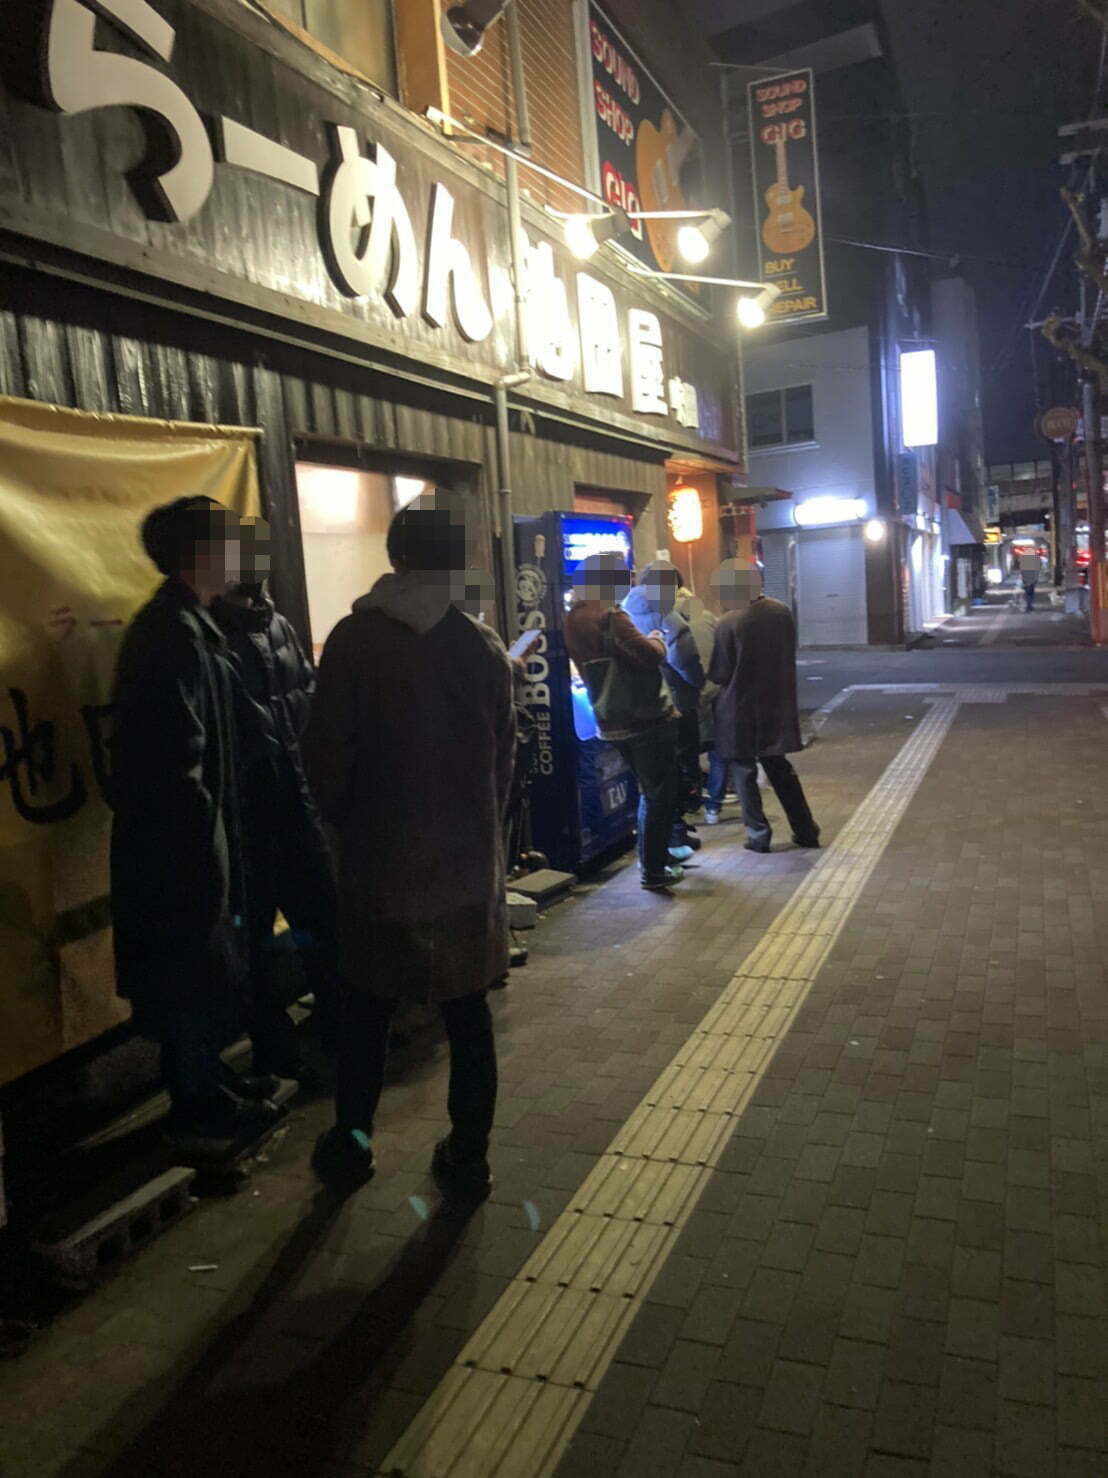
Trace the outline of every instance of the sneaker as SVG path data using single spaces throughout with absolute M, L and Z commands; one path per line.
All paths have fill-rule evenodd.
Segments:
M 690 846 L 671 846 L 668 850 L 668 854 L 672 861 L 676 863 L 682 863 L 687 861 L 694 856 L 694 849 Z
M 801 837 L 794 834 L 792 838 L 795 845 L 801 848 L 812 849 L 818 849 L 821 845 L 819 834 L 818 832 L 810 837 Z
M 720 810 L 711 808 L 706 808 L 704 818 L 707 825 L 712 826 L 719 824 L 721 819 L 721 814 Z
M 685 875 L 683 868 L 677 865 L 671 865 L 666 868 L 663 874 L 659 876 L 644 874 L 641 880 L 641 886 L 648 891 L 660 891 L 665 890 L 682 881 Z
M 285 1111 L 268 1102 L 256 1103 L 235 1102 L 228 1097 L 225 1104 L 202 1120 L 186 1121 L 175 1119 L 171 1112 L 163 1134 L 163 1142 L 167 1150 L 184 1163 L 208 1165 L 232 1161 L 264 1139 L 286 1116 Z
M 436 1184 L 445 1199 L 475 1203 L 485 1200 L 491 1192 L 493 1184 L 488 1160 L 484 1156 L 465 1160 L 455 1160 L 451 1148 L 451 1138 L 447 1137 L 436 1144 L 433 1155 L 431 1171 Z
M 334 1190 L 351 1191 L 369 1182 L 375 1173 L 374 1157 L 368 1136 L 362 1130 L 351 1130 L 335 1125 L 318 1138 L 311 1157 L 311 1165 L 318 1178 Z
M 693 828 L 689 827 L 686 834 L 685 843 L 693 852 L 697 852 L 701 850 L 703 844 L 702 839 L 698 836 Z

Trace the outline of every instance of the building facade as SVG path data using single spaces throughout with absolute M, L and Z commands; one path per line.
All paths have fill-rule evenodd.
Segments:
M 716 327 L 716 303 L 641 274 L 664 250 L 645 236 L 579 261 L 567 249 L 556 210 L 584 207 L 571 185 L 628 195 L 636 188 L 634 139 L 673 130 L 698 173 L 686 184 L 690 204 L 716 205 L 727 195 L 721 103 L 695 70 L 707 63 L 672 4 L 596 6 L 584 0 L 518 0 L 522 68 L 511 65 L 506 23 L 496 24 L 480 57 L 468 60 L 444 49 L 438 0 L 382 1 L 159 0 L 156 6 L 111 0 L 21 0 L 10 7 L 0 92 L 0 416 L 30 400 L 88 415 L 109 438 L 116 419 L 250 429 L 275 555 L 274 595 L 317 653 L 333 624 L 385 566 L 384 536 L 395 508 L 430 484 L 463 494 L 478 558 L 499 587 L 486 616 L 511 637 L 515 608 L 511 518 L 554 510 L 617 511 L 632 519 L 639 563 L 669 551 L 671 493 L 690 484 L 699 491 L 704 527 L 687 550 L 690 579 L 720 555 L 734 485 L 742 481 L 737 332 Z M 56 999 L 33 1042 L 0 1015 L 0 1037 L 25 1045 L 2 1060 L 1 1084 L 102 1036 L 116 1020 L 104 897 L 98 894 L 69 935 L 41 947 Z M 66 848 L 65 822 L 45 842 L 16 807 L 15 761 L 9 758 L 0 792 L 0 890 L 16 886 L 26 847 L 41 859 Z M 36 776 L 47 801 L 82 758 L 75 692 L 72 714 L 51 715 L 52 764 Z M 18 1012 L 22 980 L 11 978 L 10 919 L 0 913 L 1 1010 Z M 89 791 L 88 806 L 102 805 L 89 874 L 104 891 L 109 810 Z M 52 661 L 47 609 L 20 634 L 21 649 Z M 91 592 L 64 592 L 79 634 L 95 623 Z M 10 685 L 0 680 L 0 737 L 19 731 Z M 38 940 L 55 940 L 50 905 L 27 925 Z M 524 158 L 509 164 L 499 146 L 518 145 Z

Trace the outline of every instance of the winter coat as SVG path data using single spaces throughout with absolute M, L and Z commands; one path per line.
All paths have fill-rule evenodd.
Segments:
M 682 713 L 698 711 L 705 676 L 695 638 L 688 622 L 676 607 L 663 616 L 659 607 L 651 602 L 647 590 L 641 585 L 632 588 L 621 606 L 641 634 L 646 635 L 659 629 L 665 638 L 666 652 L 662 671 L 677 710 Z
M 250 710 L 240 710 L 240 758 L 244 768 L 243 795 L 248 844 L 255 840 L 255 832 L 278 826 L 299 836 L 319 830 L 319 819 L 304 771 L 300 741 L 307 724 L 315 682 L 315 669 L 305 655 L 291 623 L 278 612 L 268 596 L 261 603 L 244 606 L 218 598 L 210 611 L 222 631 L 235 660 Z
M 118 992 L 131 1000 L 139 1029 L 157 1038 L 168 1011 L 196 1002 L 229 1032 L 241 1009 L 243 880 L 239 841 L 234 704 L 235 673 L 219 628 L 186 585 L 171 578 L 133 620 L 121 647 L 113 699 L 111 880 Z
M 717 627 L 708 677 L 721 688 L 715 702 L 716 748 L 723 760 L 760 758 L 798 752 L 803 748 L 799 725 L 796 670 L 796 627 L 789 606 L 767 597 L 759 597 L 744 612 L 729 612 L 722 617 Z
M 688 624 L 699 655 L 703 672 L 707 673 L 710 665 L 718 619 L 705 605 L 703 601 L 689 590 L 680 589 L 675 610 Z M 715 746 L 714 701 L 720 689 L 706 677 L 699 694 L 698 709 L 702 750 Z
M 483 990 L 507 970 L 504 814 L 512 777 L 515 737 L 511 668 L 497 634 L 449 605 L 449 590 L 412 576 L 385 576 L 333 630 L 325 645 L 303 750 L 308 776 L 338 850 L 340 967 L 346 987 L 385 998 L 411 1002 L 444 1001 Z
M 653 676 L 649 689 L 649 701 L 641 702 L 637 713 L 623 721 L 597 723 L 601 737 L 611 742 L 619 742 L 674 719 L 673 704 L 662 678 L 663 652 L 658 643 L 639 633 L 626 613 L 619 608 L 598 600 L 577 602 L 567 613 L 563 628 L 567 652 L 592 695 L 594 690 L 590 682 L 589 664 L 611 659 L 634 672 Z

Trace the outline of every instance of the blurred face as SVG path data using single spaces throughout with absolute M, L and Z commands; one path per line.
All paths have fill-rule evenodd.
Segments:
M 194 550 L 192 576 L 197 588 L 218 593 L 241 581 L 242 557 L 242 542 L 240 521 L 235 513 L 220 507 L 214 507 L 207 513 L 207 532 L 197 543 Z
M 760 572 L 742 565 L 736 560 L 729 560 L 722 565 L 713 578 L 712 585 L 723 611 L 743 611 L 763 593 Z
M 660 616 L 666 616 L 674 609 L 680 582 L 680 578 L 676 571 L 668 571 L 646 570 L 639 582 L 653 609 L 657 610 Z
M 272 573 L 272 537 L 270 527 L 264 519 L 252 517 L 241 520 L 240 530 L 240 580 L 242 584 L 261 585 Z
M 622 565 L 618 567 L 579 569 L 574 578 L 575 599 L 579 602 L 596 601 L 611 605 L 617 605 L 626 597 L 631 587 L 630 573 Z

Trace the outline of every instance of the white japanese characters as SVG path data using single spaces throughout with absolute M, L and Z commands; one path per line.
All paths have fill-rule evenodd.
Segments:
M 581 338 L 583 379 L 586 392 L 610 395 L 619 398 L 623 395 L 622 350 L 618 310 L 614 294 L 605 284 L 583 272 L 577 273 L 578 318 Z
M 162 67 L 172 60 L 176 31 L 146 0 L 44 0 L 43 101 L 63 115 L 110 107 L 134 108 L 149 136 L 146 160 L 127 174 L 130 185 L 147 217 L 185 223 L 205 206 L 213 189 L 216 163 L 256 173 L 318 198 L 317 227 L 321 249 L 335 287 L 350 299 L 379 299 L 402 321 L 418 312 L 436 329 L 452 325 L 469 344 L 489 339 L 505 298 L 503 269 L 491 282 L 502 291 L 490 297 L 490 263 L 476 260 L 455 230 L 456 201 L 446 184 L 432 183 L 424 243 L 399 182 L 397 162 L 384 144 L 366 141 L 353 126 L 327 124 L 328 157 L 322 169 L 315 160 L 229 117 L 214 116 L 211 136 L 198 108 Z M 572 281 L 559 275 L 551 242 L 533 242 L 523 235 L 523 309 L 527 359 L 540 376 L 568 385 L 579 376 L 584 393 L 623 400 L 626 392 L 634 413 L 675 419 L 683 428 L 700 429 L 697 388 L 677 377 L 667 379 L 662 323 L 655 313 L 635 307 L 622 314 L 610 286 L 581 270 Z M 153 59 L 150 63 L 96 46 L 98 17 L 108 19 Z

